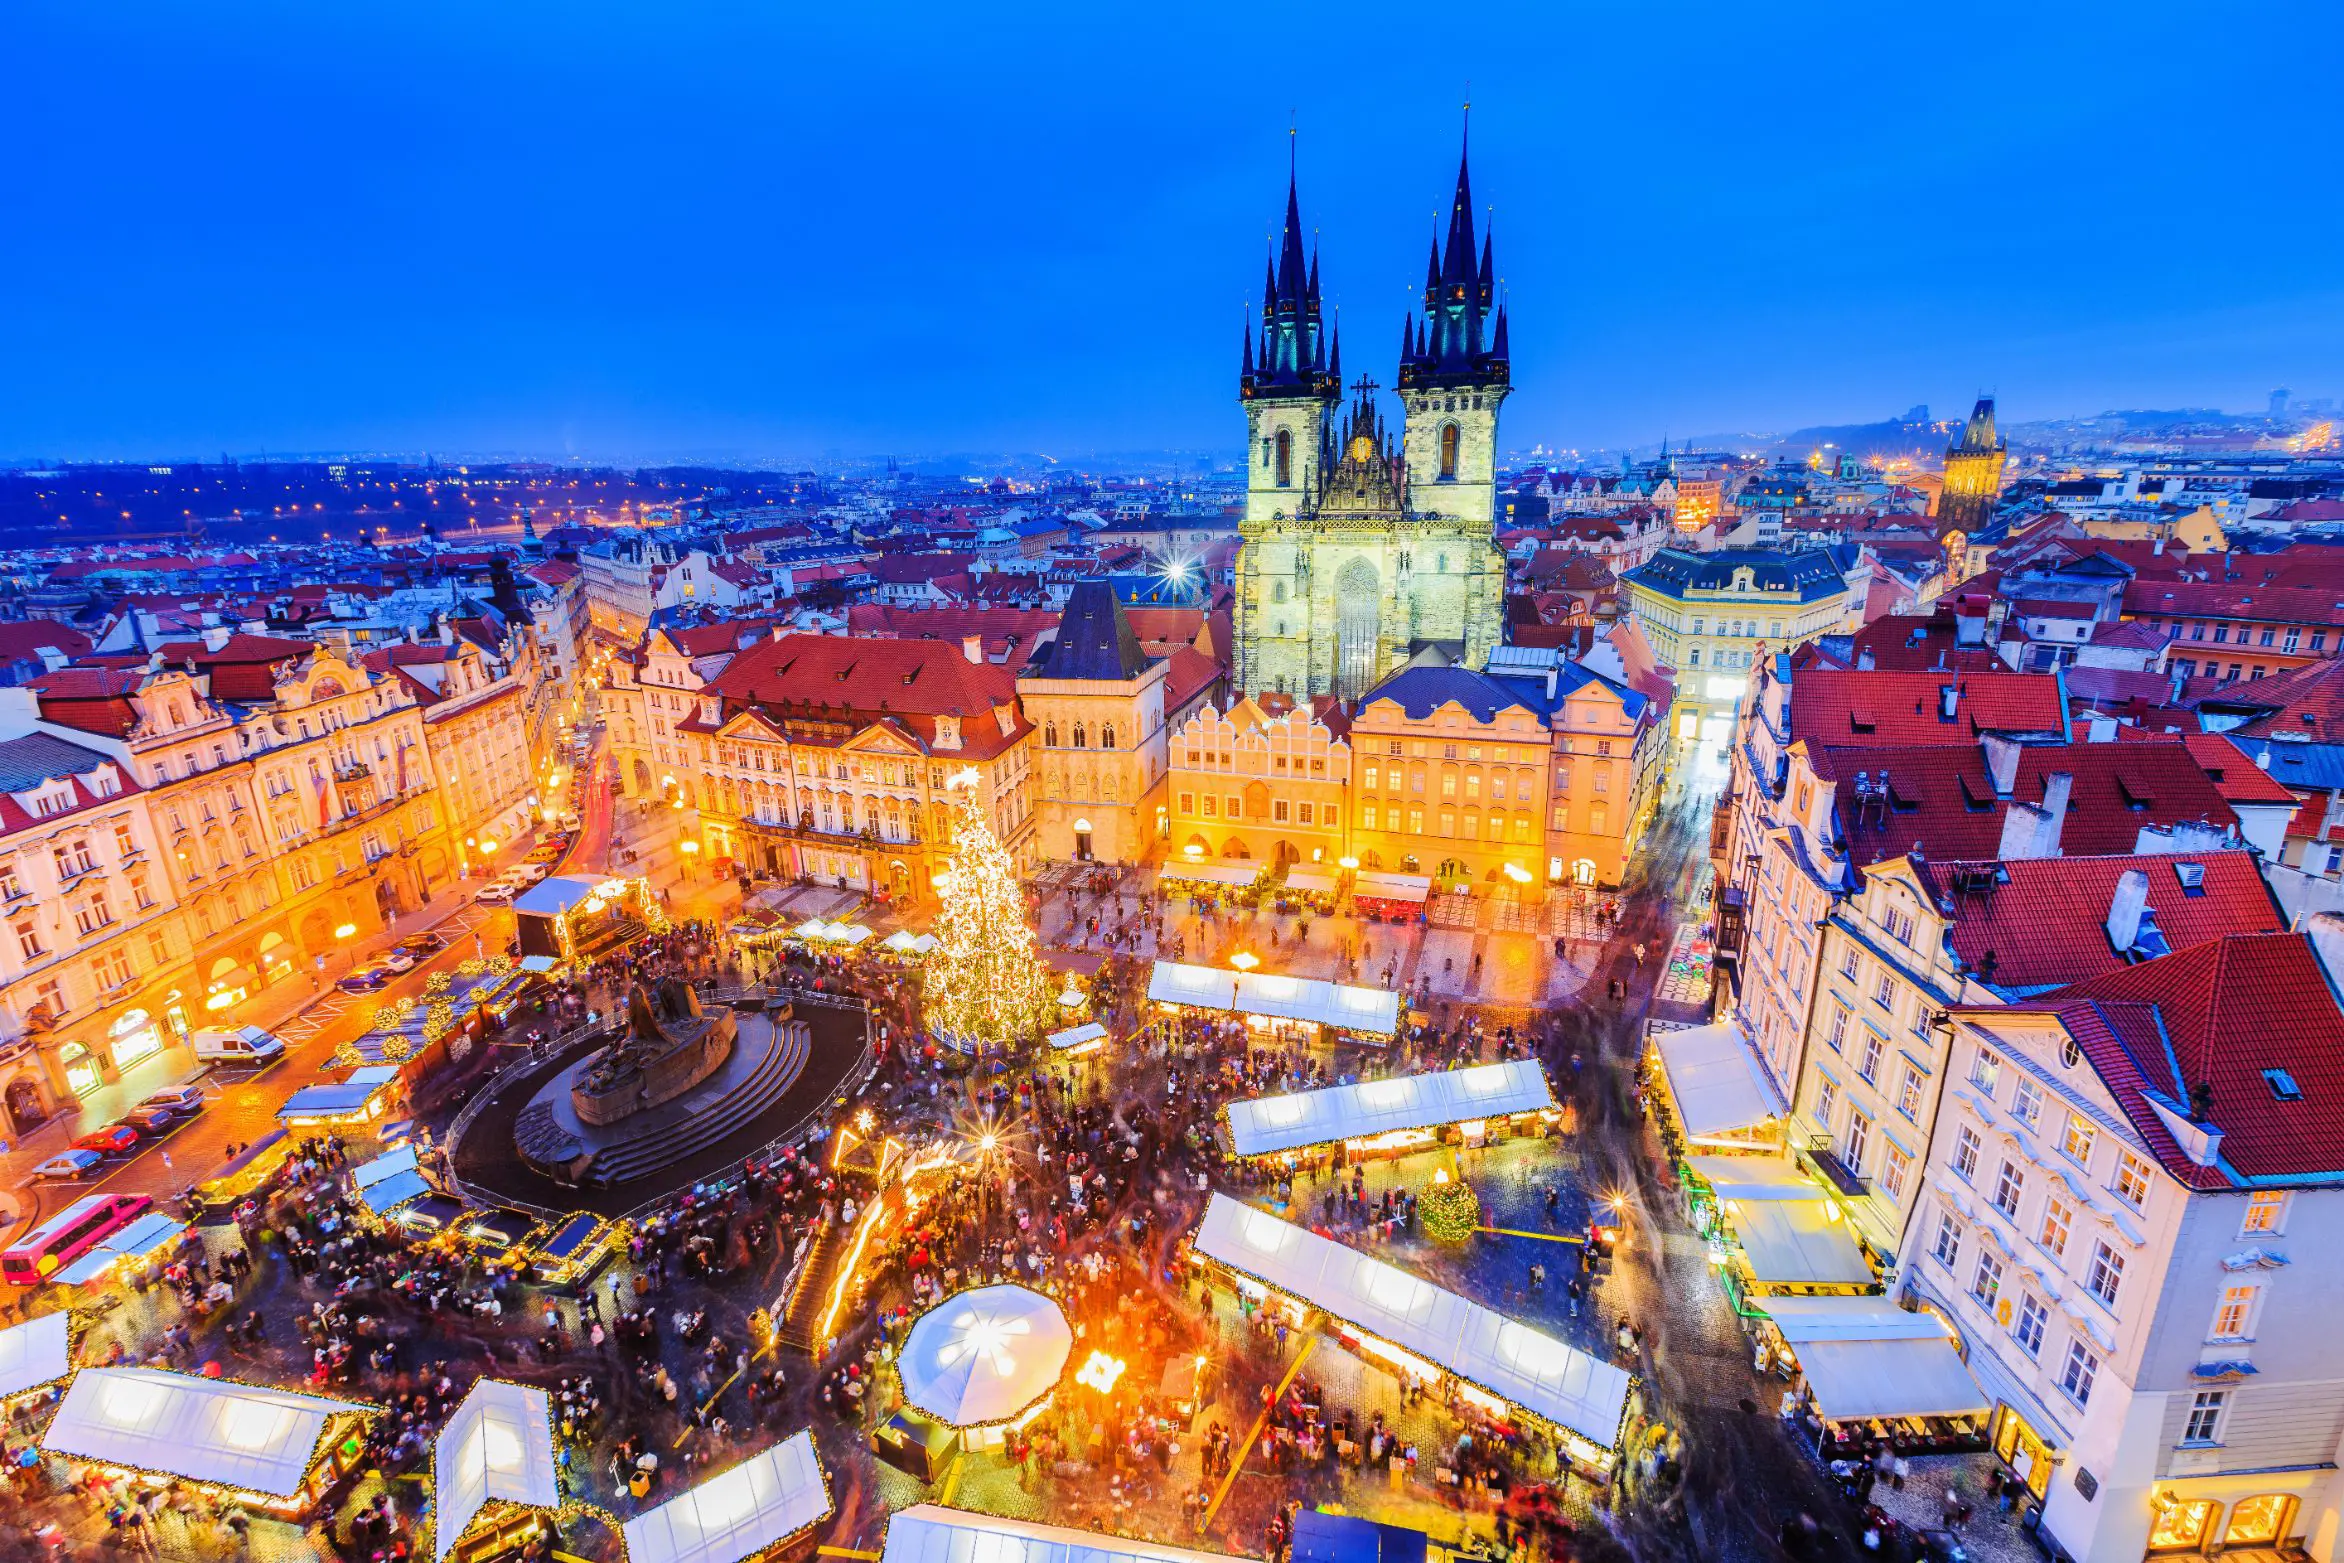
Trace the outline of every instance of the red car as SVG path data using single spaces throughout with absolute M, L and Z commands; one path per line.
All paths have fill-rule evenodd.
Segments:
M 137 1143 L 139 1137 L 136 1130 L 124 1124 L 113 1124 L 73 1140 L 73 1148 L 104 1154 L 124 1154 Z

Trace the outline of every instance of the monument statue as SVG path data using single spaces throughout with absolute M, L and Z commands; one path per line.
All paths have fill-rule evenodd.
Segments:
M 655 992 L 638 982 L 630 987 L 625 1032 L 593 1058 L 571 1086 L 571 1104 L 582 1124 L 603 1127 L 676 1098 L 714 1074 L 732 1053 L 736 1034 L 736 1019 L 730 1007 L 704 1014 L 698 995 L 686 981 L 670 977 Z

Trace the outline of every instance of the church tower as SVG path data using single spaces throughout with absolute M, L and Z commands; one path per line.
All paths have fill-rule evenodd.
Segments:
M 1496 518 L 1496 432 L 1499 407 L 1511 388 L 1505 306 L 1496 299 L 1493 245 L 1486 234 L 1476 255 L 1468 160 L 1462 153 L 1445 248 L 1436 241 L 1428 261 L 1421 321 L 1404 321 L 1398 388 L 1405 408 L 1403 448 L 1416 507 L 1428 515 L 1491 526 Z
M 1997 434 L 1993 397 L 1980 396 L 1959 440 L 1947 450 L 1944 461 L 1943 484 L 1936 515 L 1940 539 L 1954 532 L 1963 533 L 1964 541 L 1982 531 L 1994 518 L 2000 498 L 2007 455 L 2007 442 Z

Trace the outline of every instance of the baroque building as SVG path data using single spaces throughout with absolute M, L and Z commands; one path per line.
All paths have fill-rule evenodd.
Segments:
M 1145 653 L 1114 590 L 1104 581 L 1086 581 L 1073 588 L 1056 637 L 1043 644 L 1019 676 L 1018 691 L 1026 721 L 1041 730 L 1036 821 L 1039 855 L 1051 861 L 1141 863 L 1168 829 L 1164 795 L 1168 779 L 1166 688 L 1170 660 Z
M 1506 315 L 1496 298 L 1493 248 L 1484 235 L 1477 258 L 1468 171 L 1461 160 L 1446 243 L 1434 242 L 1420 316 L 1405 320 L 1398 383 L 1405 418 L 1394 450 L 1375 400 L 1376 382 L 1362 376 L 1339 430 L 1340 342 L 1323 321 L 1318 262 L 1302 245 L 1297 189 L 1291 177 L 1280 252 L 1266 276 L 1261 330 L 1246 332 L 1239 394 L 1248 419 L 1248 476 L 1235 601 L 1237 691 L 1356 699 L 1419 654 L 1479 669 L 1500 640 L 1505 561 L 1494 543 L 1496 415 L 1510 387 Z

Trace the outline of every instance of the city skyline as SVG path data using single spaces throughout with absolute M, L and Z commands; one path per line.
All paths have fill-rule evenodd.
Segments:
M 1664 435 L 1872 420 L 1921 402 L 1945 417 L 1992 389 L 2011 423 L 2126 407 L 2257 407 L 2275 386 L 2323 396 L 2344 353 L 2344 295 L 2320 261 L 2338 238 L 2334 175 L 2285 151 L 2316 130 L 2310 47 L 2279 51 L 2203 23 L 2184 35 L 2095 16 L 2031 17 L 2022 43 L 1992 14 L 1962 26 L 1869 17 L 1861 45 L 1716 12 L 1654 39 L 1617 17 L 1489 18 L 1517 46 L 1462 50 L 1453 70 L 1396 45 L 1401 11 L 1294 35 L 1300 70 L 1262 71 L 1260 31 L 1212 16 L 1175 38 L 1061 28 L 1029 15 L 975 29 L 909 8 L 861 28 L 594 9 L 595 26 L 552 29 L 540 13 L 280 16 L 274 28 L 199 29 L 161 12 L 91 18 L 39 7 L 7 22 L 18 57 L 45 62 L 0 119 L 34 171 L 46 237 L 0 258 L 0 287 L 27 304 L 0 410 L 0 459 L 182 459 L 270 451 L 447 450 L 595 460 L 817 461 L 892 453 L 1235 451 L 1227 404 L 1293 149 L 1331 313 L 1350 325 L 1351 369 L 1390 384 L 1392 322 L 1409 304 L 1456 162 L 1460 104 L 1471 94 L 1478 218 L 1495 226 L 1524 390 L 1509 410 L 1511 449 L 1649 446 Z M 2134 83 L 2184 37 L 2196 74 L 2252 68 L 2263 83 L 2252 137 L 2211 132 Z M 2288 217 L 2268 243 L 2208 242 L 2156 217 L 2156 199 L 2277 178 Z M 2299 43 L 2337 24 L 2303 7 Z

